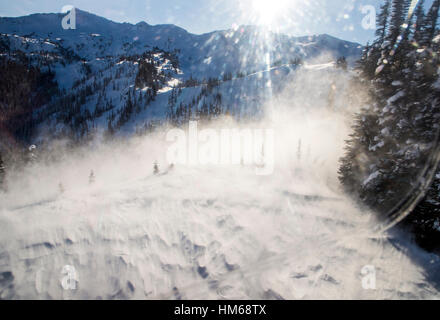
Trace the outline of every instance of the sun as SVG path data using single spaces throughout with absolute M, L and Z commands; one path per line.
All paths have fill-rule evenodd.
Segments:
M 291 3 L 293 1 L 285 0 L 251 0 L 251 9 L 255 19 L 259 24 L 267 25 L 271 24 L 277 20 L 277 18 L 281 17 Z

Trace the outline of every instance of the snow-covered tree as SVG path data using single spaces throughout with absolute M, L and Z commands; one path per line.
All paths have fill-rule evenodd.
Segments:
M 344 69 L 342 70 L 347 70 L 348 64 L 345 56 L 341 56 L 343 57 L 338 58 L 336 62 L 336 66 L 339 68 Z
M 91 170 L 89 177 L 89 184 L 93 184 L 95 181 L 95 175 L 93 170 Z
M 28 162 L 34 165 L 38 158 L 37 155 L 37 147 L 34 145 L 30 145 L 28 149 Z
M 346 153 L 342 159 L 339 173 L 341 182 L 348 192 L 379 213 L 384 215 L 395 207 L 417 184 L 435 146 L 440 122 L 440 90 L 438 68 L 439 61 L 438 49 L 435 36 L 438 32 L 438 26 L 434 33 L 430 28 L 438 18 L 436 0 L 430 10 L 427 18 L 423 18 L 423 2 L 416 8 L 415 15 L 417 23 L 402 27 L 410 16 L 408 1 L 395 1 L 391 4 L 391 16 L 387 12 L 387 1 L 383 7 L 379 17 L 382 22 L 390 20 L 390 26 L 385 31 L 385 39 L 392 45 L 372 46 L 360 62 L 361 74 L 371 89 L 369 105 L 356 116 L 352 134 L 347 142 Z M 431 248 L 434 244 L 440 249 L 440 229 L 438 225 L 440 221 L 435 204 L 440 202 L 439 176 L 438 175 L 426 197 L 404 222 L 414 230 L 419 243 Z M 416 43 L 416 37 L 426 40 L 423 47 Z M 378 33 L 376 43 L 381 43 L 382 33 Z

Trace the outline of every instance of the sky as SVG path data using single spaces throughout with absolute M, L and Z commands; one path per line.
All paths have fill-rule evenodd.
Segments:
M 128 0 L 124 1 L 118 0 L 22 0 L 6 1 L 2 0 L 0 4 L 0 16 L 7 17 L 21 16 L 36 13 L 60 12 L 64 6 L 70 5 L 117 22 L 125 22 L 136 23 L 143 21 L 153 25 L 158 24 L 174 24 L 183 28 L 192 33 L 200 34 L 218 30 L 229 29 L 237 25 L 250 24 L 260 24 L 265 25 L 276 31 L 295 36 L 313 35 L 325 33 L 343 39 L 363 44 L 374 39 L 374 30 L 369 23 L 370 11 L 373 7 L 378 10 L 382 0 Z

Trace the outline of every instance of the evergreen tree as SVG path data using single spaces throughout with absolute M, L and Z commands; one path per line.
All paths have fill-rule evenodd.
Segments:
M 428 30 L 438 18 L 438 0 L 433 3 L 428 18 L 424 19 L 423 0 L 415 10 L 416 24 L 408 24 L 412 17 L 408 15 L 408 1 L 393 1 L 389 28 L 385 33 L 385 39 L 393 45 L 389 46 L 371 46 L 358 65 L 365 83 L 370 85 L 371 89 L 369 107 L 363 109 L 354 120 L 353 132 L 346 144 L 346 153 L 341 159 L 339 173 L 340 180 L 347 192 L 383 216 L 395 207 L 417 184 L 420 174 L 428 163 L 436 140 L 440 117 L 440 93 L 438 69 L 439 56 L 436 52 L 436 42 L 432 39 L 438 32 L 437 26 L 434 32 Z M 440 174 L 438 174 L 426 197 L 403 222 L 412 229 L 418 242 L 427 248 L 440 247 L 440 218 L 438 214 L 440 199 Z M 412 46 L 410 41 L 422 36 L 426 44 L 424 49 L 419 50 L 420 46 Z M 378 33 L 375 43 L 380 43 L 382 34 Z M 386 20 L 386 12 L 381 12 L 382 22 Z M 407 21 L 408 27 L 399 27 Z M 425 21 L 421 27 L 421 21 Z
M 95 181 L 95 175 L 93 170 L 91 170 L 89 177 L 89 183 L 90 185 L 94 183 Z
M 426 16 L 425 26 L 423 34 L 423 40 L 422 44 L 426 46 L 429 46 L 434 38 L 438 30 L 437 26 L 439 15 L 440 4 L 440 0 L 434 0 L 434 1 L 427 15 Z
M 5 188 L 5 181 L 6 171 L 5 167 L 1 154 L 0 155 L 0 190 L 4 190 Z
M 37 160 L 37 147 L 34 145 L 30 145 L 28 149 L 28 162 L 31 164 L 35 164 Z
M 356 66 L 362 78 L 370 80 L 373 78 L 378 61 L 380 57 L 380 51 L 376 49 L 375 49 L 374 45 L 370 45 L 368 42 L 363 50 L 362 55 L 360 59 L 357 63 Z
M 348 66 L 348 64 L 345 56 L 341 56 L 343 57 L 338 58 L 336 64 L 337 67 L 343 69 L 343 70 L 347 70 Z
M 415 29 L 413 38 L 417 45 L 419 45 L 423 39 L 423 29 L 425 20 L 424 5 L 425 0 L 420 0 L 415 11 L 416 21 Z
M 65 191 L 65 189 L 62 183 L 59 183 L 58 188 L 60 194 L 63 194 Z
M 397 43 L 398 39 L 402 34 L 402 28 L 407 21 L 407 15 L 411 0 L 393 0 L 391 7 L 391 17 L 389 26 L 388 39 L 391 45 L 393 46 Z
M 386 0 L 384 4 L 380 7 L 380 13 L 379 13 L 376 21 L 377 21 L 376 35 L 377 39 L 376 44 L 378 47 L 382 46 L 383 42 L 384 42 L 388 26 L 388 22 L 389 14 L 390 10 L 391 0 Z

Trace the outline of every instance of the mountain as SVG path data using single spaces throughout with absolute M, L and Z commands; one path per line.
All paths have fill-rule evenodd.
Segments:
M 111 133 L 127 131 L 131 133 L 149 129 L 157 122 L 172 119 L 176 124 L 193 117 L 207 116 L 212 117 L 222 113 L 229 113 L 238 118 L 259 115 L 268 90 L 260 90 L 270 85 L 281 89 L 288 74 L 302 63 L 317 60 L 328 62 L 344 55 L 350 63 L 358 59 L 363 48 L 358 44 L 337 39 L 327 35 L 296 37 L 274 33 L 264 28 L 255 26 L 241 26 L 232 30 L 215 31 L 207 34 L 196 35 L 174 25 L 152 25 L 142 22 L 135 25 L 127 23 L 117 23 L 76 8 L 76 29 L 64 30 L 61 23 L 64 14 L 36 14 L 15 18 L 0 18 L 0 52 L 4 70 L 3 74 L 13 74 L 12 70 L 34 68 L 38 78 L 46 79 L 42 88 L 40 79 L 28 84 L 27 96 L 39 96 L 36 92 L 57 92 L 34 103 L 32 99 L 24 106 L 17 102 L 23 93 L 4 98 L 0 103 L 0 108 L 7 111 L 6 121 L 15 125 L 12 129 L 0 122 L 0 129 L 22 139 L 29 140 L 43 132 L 52 136 L 69 135 L 81 139 L 93 132 L 105 130 Z M 9 79 L 5 77 L 2 92 L 10 92 Z M 11 66 L 10 61 L 18 65 Z
M 179 57 L 183 70 L 188 78 L 192 71 L 202 77 L 219 76 L 223 72 L 233 72 L 239 69 L 244 72 L 259 70 L 266 65 L 266 53 L 270 53 L 272 62 L 280 60 L 286 63 L 293 58 L 312 58 L 327 51 L 337 56 L 344 56 L 357 58 L 361 52 L 361 45 L 341 40 L 325 35 L 298 38 L 273 33 L 261 27 L 251 26 L 242 26 L 234 30 L 217 31 L 200 35 L 192 34 L 183 29 L 173 25 L 160 25 L 152 26 L 144 22 L 134 25 L 127 23 L 117 23 L 81 10 L 76 9 L 76 29 L 63 30 L 61 23 L 64 14 L 36 14 L 24 17 L 14 18 L 0 18 L 0 32 L 35 39 L 44 39 L 55 45 L 59 44 L 66 49 L 70 49 L 76 54 L 83 58 L 89 59 L 101 57 L 140 54 L 149 49 L 156 47 L 168 51 L 179 50 Z M 210 63 L 205 62 L 208 58 Z

